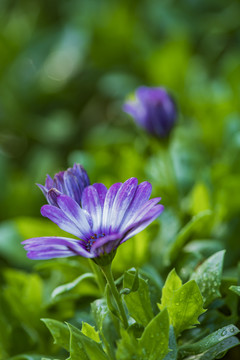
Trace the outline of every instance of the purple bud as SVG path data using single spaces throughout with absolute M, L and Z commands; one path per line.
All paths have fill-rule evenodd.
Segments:
M 149 87 L 141 86 L 136 91 L 136 96 L 135 100 L 126 102 L 123 108 L 124 111 L 132 116 L 138 124 L 146 130 L 153 135 L 158 137 L 163 138 L 168 136 L 175 123 L 177 115 L 176 105 L 171 97 L 164 88 L 158 87 Z
M 45 186 L 41 185 L 42 184 L 37 184 L 42 191 L 50 205 L 58 206 L 56 200 L 58 194 L 64 194 L 69 196 L 74 199 L 77 203 L 81 204 L 81 198 L 83 191 L 86 187 L 90 185 L 90 182 L 87 173 L 83 167 L 78 164 L 74 164 L 73 168 L 70 168 L 65 171 L 62 171 L 56 174 L 53 179 L 48 175 L 46 179 Z
M 47 195 L 47 199 L 49 204 L 55 206 L 59 207 L 58 206 L 57 201 L 57 197 L 62 193 L 55 188 L 51 188 L 48 192 Z

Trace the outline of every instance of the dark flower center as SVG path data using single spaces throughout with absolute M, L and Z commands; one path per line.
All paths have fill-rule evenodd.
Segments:
M 96 240 L 105 236 L 105 233 L 101 233 L 103 234 L 95 234 L 89 238 L 86 242 L 86 250 L 89 251 L 90 251 L 92 246 L 96 241 Z

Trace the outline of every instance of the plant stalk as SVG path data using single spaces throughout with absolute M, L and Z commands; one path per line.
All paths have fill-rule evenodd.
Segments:
M 102 295 L 104 294 L 105 288 L 105 282 L 101 272 L 99 269 L 99 267 L 91 260 L 93 259 L 89 259 L 89 263 L 93 273 L 94 273 L 96 280 Z
M 128 327 L 128 322 L 127 317 L 123 304 L 121 297 L 115 284 L 111 268 L 111 263 L 105 266 L 101 266 L 101 269 L 108 283 L 111 290 L 113 296 L 117 304 L 121 317 L 124 327 L 126 330 Z

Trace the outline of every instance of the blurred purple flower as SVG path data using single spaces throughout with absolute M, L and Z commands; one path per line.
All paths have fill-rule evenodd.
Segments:
M 79 255 L 88 258 L 92 258 L 96 261 L 103 255 L 111 254 L 112 255 L 118 246 L 144 229 L 163 212 L 163 205 L 158 204 L 161 198 L 154 198 L 149 200 L 152 188 L 151 184 L 147 182 L 143 182 L 138 185 L 138 180 L 135 178 L 131 178 L 123 183 L 115 183 L 108 190 L 103 184 L 99 183 L 86 187 L 82 192 L 81 207 L 74 197 L 61 193 L 57 193 L 55 198 L 56 204 L 44 205 L 41 209 L 41 214 L 55 223 L 63 230 L 77 237 L 77 239 L 62 237 L 42 237 L 25 240 L 23 243 L 30 259 L 49 259 L 59 257 L 65 257 Z
M 177 114 L 176 105 L 171 97 L 164 88 L 158 87 L 149 87 L 141 86 L 136 91 L 136 100 L 126 102 L 123 107 L 123 110 L 134 118 L 137 123 L 151 134 L 161 138 L 167 137 L 175 123 Z
M 42 184 L 37 184 L 42 191 L 50 205 L 58 206 L 56 198 L 60 194 L 64 194 L 69 196 L 75 200 L 79 204 L 80 204 L 83 191 L 86 186 L 90 185 L 89 177 L 88 177 L 87 173 L 83 167 L 79 164 L 74 163 L 73 168 L 69 168 L 65 171 L 62 171 L 56 174 L 53 179 L 48 175 L 46 179 L 45 186 L 41 185 Z

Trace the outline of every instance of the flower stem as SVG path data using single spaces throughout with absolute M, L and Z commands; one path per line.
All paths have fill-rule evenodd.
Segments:
M 128 322 L 126 314 L 121 297 L 115 284 L 111 268 L 111 263 L 105 266 L 101 266 L 101 269 L 108 283 L 111 290 L 113 296 L 117 304 L 119 311 L 121 315 L 122 321 L 125 329 L 128 328 Z
M 100 290 L 102 294 L 104 294 L 105 288 L 105 281 L 100 270 L 99 271 L 99 267 L 91 260 L 93 259 L 89 259 L 89 263 L 93 273 L 94 273 L 96 280 L 98 284 Z
M 95 279 L 96 279 L 100 290 L 102 294 L 104 294 L 105 288 L 105 281 L 103 276 L 99 268 L 92 260 L 93 259 L 89 259 L 89 263 L 93 273 L 95 275 Z M 105 337 L 103 332 L 101 331 L 100 331 L 103 342 L 105 346 L 106 351 L 109 357 L 109 359 L 114 360 L 115 360 L 115 355 L 113 349 L 110 347 L 108 342 Z

